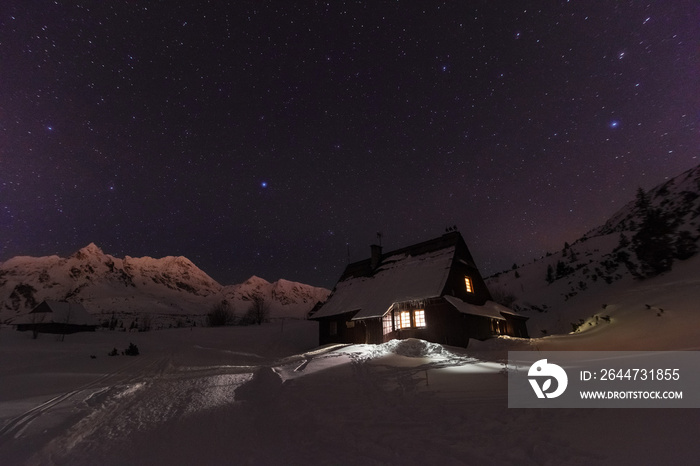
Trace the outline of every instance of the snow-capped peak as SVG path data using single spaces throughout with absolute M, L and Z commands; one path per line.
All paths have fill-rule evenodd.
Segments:
M 271 283 L 266 280 L 262 278 L 255 275 L 250 276 L 244 283 L 243 281 L 243 285 L 252 285 L 257 286 L 264 285 L 268 285 Z
M 71 256 L 80 259 L 90 256 L 103 256 L 105 255 L 101 248 L 99 248 L 93 241 L 86 246 L 80 249 L 75 253 Z
M 14 257 L 0 265 L 0 321 L 6 321 L 30 310 L 44 299 L 80 301 L 92 314 L 126 313 L 133 316 L 148 313 L 171 316 L 204 315 L 216 304 L 226 300 L 239 312 L 244 312 L 253 296 L 262 296 L 270 305 L 270 315 L 276 317 L 304 317 L 317 301 L 325 299 L 330 291 L 284 280 L 274 284 L 254 275 L 241 284 L 224 287 L 184 256 L 167 256 L 162 258 L 126 256 L 122 259 L 105 253 L 93 242 L 66 258 L 57 256 L 39 257 Z

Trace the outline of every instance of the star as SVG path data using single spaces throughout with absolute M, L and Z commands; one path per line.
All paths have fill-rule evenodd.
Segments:
M 16 2 L 4 19 L 18 40 L 3 40 L 3 95 L 11 96 L 0 115 L 0 144 L 11 157 L 0 157 L 0 263 L 16 255 L 46 255 L 45 225 L 69 218 L 71 226 L 50 237 L 67 254 L 91 242 L 111 243 L 123 251 L 148 255 L 174 253 L 200 258 L 196 265 L 223 284 L 239 283 L 253 274 L 331 287 L 348 260 L 363 260 L 374 229 L 385 229 L 388 249 L 417 243 L 443 231 L 434 225 L 461 223 L 477 215 L 484 221 L 470 228 L 482 273 L 489 274 L 562 244 L 605 220 L 606 212 L 622 206 L 641 181 L 674 176 L 697 165 L 697 123 L 687 96 L 700 95 L 692 47 L 700 38 L 691 1 L 666 9 L 661 2 L 565 2 L 550 10 L 505 2 L 497 8 L 483 8 L 471 2 L 426 2 L 414 10 L 379 1 L 368 10 L 359 2 L 343 0 L 333 9 L 319 1 L 301 9 L 279 2 L 200 2 L 195 16 L 148 5 L 149 29 L 134 28 L 147 14 L 129 2 L 110 2 L 110 10 L 79 8 L 72 2 L 51 2 L 51 14 L 33 11 L 30 2 Z M 563 151 L 585 162 L 571 189 L 553 181 L 569 173 L 570 166 L 557 158 Z M 225 206 L 232 217 L 223 225 L 202 206 Z M 600 172 L 610 173 L 610 183 L 590 189 L 590 178 Z M 105 229 L 92 213 L 109 213 L 109 221 L 123 228 Z M 527 210 L 519 229 L 499 228 Z M 31 222 L 21 227 L 37 234 L 21 235 L 9 219 Z M 262 261 L 283 249 L 289 261 Z M 60 202 L 46 206 L 48 193 L 61 194 Z M 541 233 L 554 217 L 561 226 Z M 459 198 L 443 211 L 432 207 Z M 182 218 L 191 214 L 191 224 L 182 230 Z M 597 141 L 606 144 L 605 150 L 590 150 Z M 121 36 L 125 28 L 135 29 L 125 41 Z M 163 211 L 164 198 L 174 211 Z M 534 182 L 538 196 L 529 200 Z

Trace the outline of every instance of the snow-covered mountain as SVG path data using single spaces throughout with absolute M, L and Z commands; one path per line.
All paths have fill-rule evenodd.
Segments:
M 595 323 L 607 323 L 614 318 L 614 302 L 634 293 L 638 293 L 662 283 L 673 284 L 674 292 L 700 296 L 696 281 L 700 276 L 700 257 L 697 253 L 700 236 L 700 165 L 645 192 L 638 192 L 637 197 L 613 215 L 601 226 L 593 229 L 571 244 L 564 244 L 562 249 L 528 263 L 487 278 L 487 284 L 497 300 L 529 316 L 528 329 L 533 337 L 580 330 Z M 645 310 L 664 309 L 663 303 L 649 302 L 643 304 Z
M 651 189 L 645 193 L 651 206 L 662 210 L 663 214 L 668 217 L 677 231 L 688 231 L 697 236 L 700 226 L 700 165 Z M 609 219 L 605 224 L 590 231 L 583 237 L 587 238 L 616 233 L 636 231 L 643 220 L 641 214 L 636 206 L 638 202 L 636 199 L 629 202 Z
M 262 296 L 269 305 L 271 317 L 303 317 L 319 301 L 324 301 L 330 290 L 284 280 L 271 283 L 254 276 L 242 284 L 222 286 L 185 257 L 142 258 L 126 257 L 122 259 L 104 253 L 99 247 L 92 243 L 66 258 L 56 256 L 40 257 L 18 256 L 0 264 L 0 322 L 10 322 L 18 315 L 25 313 L 44 299 L 81 301 L 91 313 L 109 318 L 113 313 L 119 319 L 133 321 L 143 314 L 151 320 L 156 316 L 161 325 L 180 325 L 189 321 L 200 322 L 213 306 L 225 300 L 232 305 L 234 313 L 243 314 L 248 308 L 251 298 L 256 295 Z

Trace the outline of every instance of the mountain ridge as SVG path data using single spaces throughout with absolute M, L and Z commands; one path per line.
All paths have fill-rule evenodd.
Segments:
M 132 316 L 132 321 L 140 315 L 160 315 L 163 326 L 181 325 L 184 319 L 203 323 L 204 316 L 216 304 L 226 301 L 238 315 L 244 313 L 254 295 L 262 296 L 268 303 L 271 317 L 286 317 L 303 318 L 318 301 L 324 300 L 330 291 L 319 287 L 283 280 L 271 283 L 254 275 L 241 284 L 221 285 L 184 256 L 167 256 L 160 258 L 127 256 L 120 258 L 105 253 L 93 242 L 65 258 L 55 255 L 39 257 L 27 256 L 15 256 L 0 264 L 0 322 L 11 323 L 17 316 L 27 312 L 44 299 L 80 301 L 93 314 Z

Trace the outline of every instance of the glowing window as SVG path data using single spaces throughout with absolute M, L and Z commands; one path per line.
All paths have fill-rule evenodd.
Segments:
M 388 312 L 383 318 L 383 334 L 385 335 L 393 331 L 392 324 L 392 317 L 391 312 Z
M 415 310 L 414 313 L 414 322 L 416 327 L 426 327 L 425 318 L 425 311 L 423 310 Z
M 409 328 L 411 327 L 410 316 L 410 312 L 408 311 L 402 311 L 400 314 L 400 319 L 399 328 Z
M 469 293 L 473 293 L 473 287 L 471 278 L 467 276 L 465 276 L 465 282 L 466 292 Z

